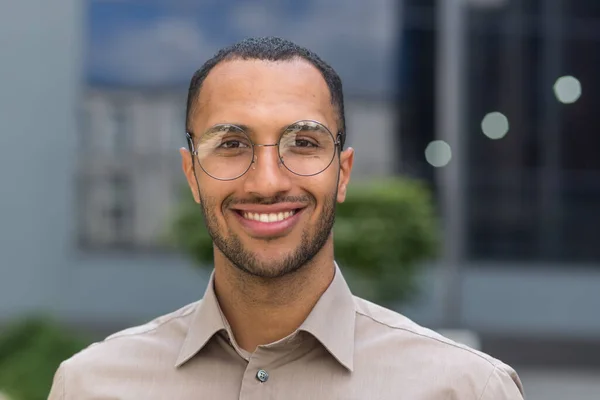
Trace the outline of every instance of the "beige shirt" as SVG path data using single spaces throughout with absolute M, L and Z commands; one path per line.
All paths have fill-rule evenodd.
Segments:
M 340 271 L 337 267 L 334 279 L 301 327 L 290 336 L 271 344 L 258 347 L 254 353 L 247 353 L 237 346 L 215 296 L 212 277 L 202 300 L 141 326 L 125 330 L 89 347 L 61 364 L 55 376 L 49 399 L 54 400 L 189 400 L 262 400 L 271 399 L 294 400 L 399 400 L 440 400 L 445 399 L 468 400 L 515 400 L 524 398 L 521 382 L 513 369 L 492 357 L 456 343 L 420 326 L 403 316 L 352 295 Z

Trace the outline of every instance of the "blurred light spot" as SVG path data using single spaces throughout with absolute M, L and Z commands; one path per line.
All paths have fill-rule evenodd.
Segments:
M 449 144 L 444 141 L 440 140 L 436 140 L 429 143 L 425 150 L 425 157 L 428 163 L 435 167 L 443 167 L 447 165 L 450 161 L 452 156 L 451 151 Z
M 578 100 L 582 93 L 582 89 L 579 80 L 572 76 L 563 76 L 558 79 L 555 83 L 553 88 L 555 94 L 557 98 L 561 103 L 568 104 L 574 103 Z
M 509 122 L 506 116 L 499 112 L 491 112 L 486 115 L 483 119 L 481 125 L 482 130 L 485 135 L 489 138 L 495 140 L 503 138 L 509 130 Z

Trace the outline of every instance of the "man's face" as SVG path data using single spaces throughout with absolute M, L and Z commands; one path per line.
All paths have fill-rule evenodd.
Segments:
M 276 147 L 255 147 L 255 164 L 244 175 L 234 180 L 220 181 L 206 174 L 187 150 L 182 149 L 183 168 L 196 201 L 200 203 L 211 236 L 218 251 L 236 267 L 250 274 L 266 278 L 279 277 L 297 270 L 311 260 L 326 246 L 333 248 L 331 231 L 333 226 L 336 202 L 344 201 L 353 161 L 353 150 L 349 148 L 336 156 L 330 166 L 321 173 L 313 176 L 297 176 L 281 165 Z M 229 124 L 246 127 L 250 138 L 254 144 L 276 144 L 286 126 L 300 120 L 315 120 L 321 122 L 337 137 L 337 113 L 332 105 L 328 87 L 319 71 L 306 61 L 298 59 L 280 62 L 249 60 L 225 61 L 213 68 L 203 84 L 191 122 L 195 143 L 205 131 L 218 124 Z M 278 221 L 256 221 L 260 215 L 278 215 Z

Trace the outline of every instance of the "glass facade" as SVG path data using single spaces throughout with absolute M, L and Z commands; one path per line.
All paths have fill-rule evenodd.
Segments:
M 600 90 L 600 4 L 593 0 L 510 0 L 493 7 L 469 5 L 466 14 L 466 85 L 465 128 L 463 144 L 465 150 L 466 252 L 469 259 L 487 261 L 532 261 L 588 263 L 600 260 L 600 247 L 596 243 L 600 228 L 600 159 L 595 153 L 600 147 L 600 136 L 596 132 L 600 122 Z M 423 152 L 426 145 L 435 138 L 435 5 L 409 1 L 404 17 L 406 21 L 403 44 L 404 77 L 401 92 L 401 137 L 403 161 L 399 171 L 423 177 L 434 183 L 435 170 L 424 161 Z M 501 113 L 509 123 L 508 133 L 495 141 L 484 134 L 482 124 L 488 113 Z

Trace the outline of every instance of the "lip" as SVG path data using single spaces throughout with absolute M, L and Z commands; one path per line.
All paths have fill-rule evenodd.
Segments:
M 244 229 L 251 237 L 260 238 L 274 238 L 283 236 L 289 233 L 298 222 L 301 215 L 305 208 L 298 209 L 294 215 L 282 221 L 274 222 L 264 222 L 246 219 L 241 215 L 240 211 L 246 211 L 238 209 L 232 211 L 234 215 L 238 220 Z M 287 211 L 294 209 L 289 207 L 270 207 L 268 211 L 263 208 L 252 207 L 247 209 L 248 212 L 263 212 L 261 213 Z M 255 211 L 257 210 L 264 210 L 266 211 Z
M 306 204 L 296 203 L 279 203 L 271 205 L 259 205 L 255 204 L 241 205 L 233 207 L 231 208 L 235 211 L 241 212 L 264 213 L 276 213 L 302 209 L 306 207 Z

